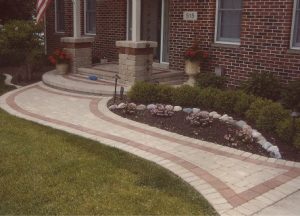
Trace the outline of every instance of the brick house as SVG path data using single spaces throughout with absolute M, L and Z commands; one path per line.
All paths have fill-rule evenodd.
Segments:
M 201 49 L 208 51 L 210 55 L 209 61 L 203 66 L 203 70 L 212 72 L 223 71 L 229 79 L 229 85 L 237 85 L 244 80 L 253 72 L 271 72 L 280 77 L 285 82 L 300 78 L 300 0 L 54 0 L 47 11 L 46 18 L 46 36 L 48 53 L 61 45 L 61 37 L 89 36 L 94 38 L 92 45 L 92 55 L 94 59 L 106 59 L 110 61 L 118 61 L 118 50 L 116 46 L 116 41 L 154 41 L 158 43 L 153 53 L 154 62 L 161 64 L 173 70 L 184 71 L 184 60 L 183 56 L 186 49 L 191 46 L 195 39 L 199 40 Z M 76 9 L 73 2 L 78 2 Z

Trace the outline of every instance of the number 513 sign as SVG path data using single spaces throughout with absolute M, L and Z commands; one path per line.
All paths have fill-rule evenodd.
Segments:
M 187 21 L 196 21 L 198 18 L 198 13 L 196 12 L 189 11 L 185 11 L 183 15 L 183 19 Z

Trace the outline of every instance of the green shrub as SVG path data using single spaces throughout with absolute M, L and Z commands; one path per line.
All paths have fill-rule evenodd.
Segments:
M 40 50 L 39 52 L 43 52 L 43 37 L 41 33 L 43 29 L 41 25 L 37 25 L 32 21 L 28 21 L 14 20 L 6 23 L 3 28 L 0 32 L 0 66 L 13 66 L 28 63 L 28 57 L 30 58 L 32 51 L 37 52 L 36 50 Z
M 251 121 L 255 123 L 257 118 L 260 114 L 262 109 L 263 108 L 273 103 L 271 100 L 264 99 L 260 98 L 257 98 L 250 106 L 250 107 L 246 113 L 246 118 Z
M 176 93 L 176 89 L 173 87 L 169 85 L 159 85 L 158 88 L 158 93 L 157 98 L 158 96 L 158 101 L 159 103 L 170 104 L 174 104 L 174 94 Z
M 284 119 L 289 118 L 289 111 L 285 110 L 280 103 L 276 103 L 274 102 L 270 104 L 264 107 L 263 106 L 259 113 L 259 114 L 256 119 L 256 124 L 257 128 L 263 130 L 267 131 L 271 131 L 276 129 L 276 124 Z
M 250 78 L 247 82 L 246 81 L 242 87 L 246 93 L 255 95 L 261 97 L 273 100 L 277 100 L 280 98 L 281 86 L 279 80 L 271 73 L 253 73 L 250 77 Z
M 276 124 L 276 133 L 281 140 L 285 142 L 292 143 L 294 136 L 294 132 L 292 120 L 291 118 L 288 118 L 281 121 Z
M 300 79 L 296 81 L 294 81 L 289 83 L 283 91 L 282 93 L 282 97 L 283 103 L 286 107 L 296 111 L 299 111 L 300 113 Z
M 188 85 L 184 85 L 177 88 L 176 89 L 173 96 L 172 102 L 174 102 L 174 104 L 182 106 L 191 107 L 196 106 L 197 104 L 195 101 L 195 100 L 199 94 L 200 90 L 198 88 L 189 86 Z
M 198 106 L 205 109 L 215 109 L 215 103 L 217 99 L 219 94 L 221 94 L 221 90 L 213 88 L 204 88 L 206 89 L 201 89 L 199 93 L 195 99 L 196 99 L 197 106 Z
M 300 149 L 300 132 L 296 134 L 294 139 L 293 144 L 296 148 Z
M 214 104 L 214 108 L 217 110 L 227 113 L 233 113 L 234 110 L 233 109 L 237 100 L 237 94 L 236 92 L 232 90 L 227 90 L 229 91 L 222 91 L 217 94 Z
M 201 73 L 196 76 L 196 85 L 201 88 L 205 88 L 209 87 L 223 89 L 226 87 L 226 77 L 224 76 L 217 76 L 213 73 Z
M 234 112 L 235 113 L 240 116 L 244 116 L 245 115 L 247 110 L 249 110 L 252 103 L 257 99 L 254 95 L 250 95 L 245 93 L 241 91 L 237 91 L 236 93 L 237 95 L 237 99 L 235 104 L 233 108 Z
M 144 82 L 136 82 L 127 94 L 130 99 L 135 102 L 139 103 L 143 103 L 147 104 L 155 102 L 159 102 L 157 101 L 158 99 L 159 89 L 157 84 L 155 84 Z

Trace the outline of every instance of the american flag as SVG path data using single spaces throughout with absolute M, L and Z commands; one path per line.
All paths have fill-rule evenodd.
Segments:
M 37 22 L 39 22 L 43 20 L 45 12 L 46 12 L 47 8 L 51 2 L 53 0 L 38 0 L 36 5 L 37 9 Z

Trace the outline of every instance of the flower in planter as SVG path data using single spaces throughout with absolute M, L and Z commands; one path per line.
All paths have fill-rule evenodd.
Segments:
M 59 64 L 69 64 L 71 59 L 70 57 L 64 50 L 60 49 L 56 49 L 54 53 L 48 57 L 48 59 L 50 62 L 50 63 L 54 65 Z
M 208 59 L 209 57 L 209 55 L 207 51 L 203 51 L 199 49 L 199 45 L 198 42 L 195 42 L 192 47 L 191 47 L 186 51 L 184 56 L 186 61 L 187 60 L 194 62 L 195 61 L 203 61 Z

